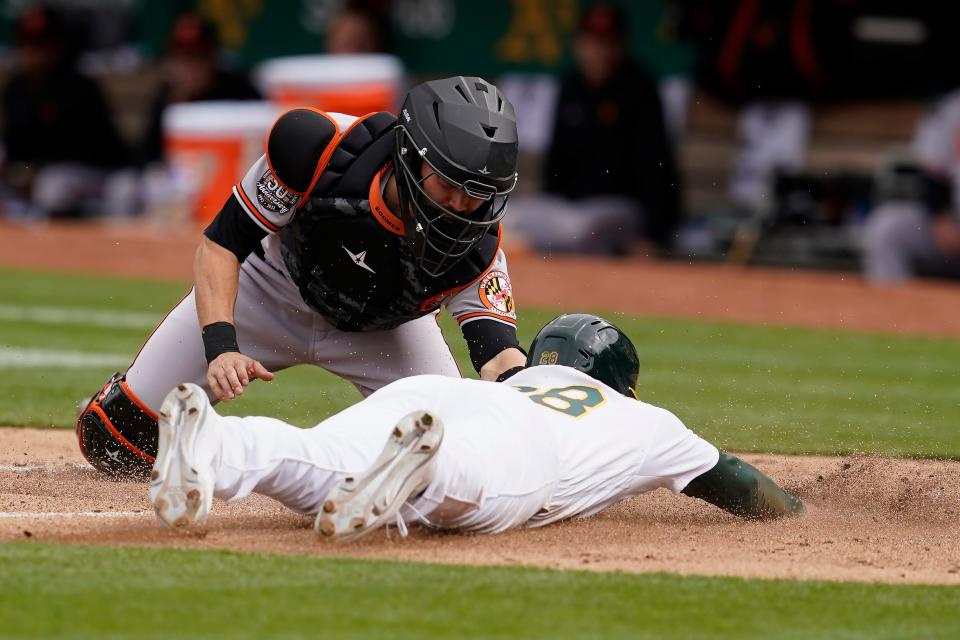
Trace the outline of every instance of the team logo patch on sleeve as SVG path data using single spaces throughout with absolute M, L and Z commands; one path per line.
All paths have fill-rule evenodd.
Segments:
M 295 208 L 301 197 L 283 187 L 268 168 L 259 179 L 256 186 L 258 203 L 266 210 L 281 214 L 286 214 Z
M 490 271 L 479 283 L 479 297 L 485 307 L 499 314 L 514 317 L 514 306 L 511 283 L 507 274 L 501 271 Z

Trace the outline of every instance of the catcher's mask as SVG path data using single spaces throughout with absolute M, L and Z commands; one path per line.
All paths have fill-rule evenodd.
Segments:
M 633 343 L 618 327 L 600 317 L 588 314 L 566 314 L 557 317 L 542 328 L 530 345 L 526 366 L 557 364 L 575 368 L 606 384 L 627 397 L 636 398 L 635 389 L 639 372 L 639 359 Z
M 401 214 L 405 222 L 406 235 L 420 268 L 431 276 L 439 276 L 449 270 L 475 246 L 489 230 L 496 228 L 506 211 L 508 195 L 516 185 L 518 141 L 514 108 L 499 92 L 495 86 L 477 77 L 455 77 L 420 84 L 408 93 L 401 109 L 397 127 L 394 160 Z M 483 203 L 471 213 L 452 210 L 431 198 L 422 184 L 433 175 Z

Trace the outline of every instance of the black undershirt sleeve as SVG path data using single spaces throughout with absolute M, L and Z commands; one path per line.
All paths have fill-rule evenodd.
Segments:
M 204 235 L 210 240 L 232 252 L 241 264 L 256 247 L 268 233 L 254 222 L 243 209 L 235 197 L 231 195 L 218 214 L 204 231 Z
M 460 326 L 468 347 L 472 364 L 477 372 L 492 358 L 505 349 L 512 347 L 519 348 L 515 327 L 495 320 L 477 319 Z
M 526 366 L 515 366 L 503 372 L 497 377 L 496 382 L 504 382 L 513 376 L 527 368 Z
M 732 455 L 721 451 L 719 460 L 712 469 L 692 480 L 681 492 L 686 495 L 702 499 L 744 519 L 769 519 L 804 513 L 805 508 L 801 500 L 778 486 L 775 482 L 750 464 Z

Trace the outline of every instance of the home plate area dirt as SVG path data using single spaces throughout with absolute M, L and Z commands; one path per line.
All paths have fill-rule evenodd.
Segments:
M 327 543 L 314 536 L 311 519 L 288 511 L 272 500 L 256 496 L 229 505 L 218 501 L 204 531 L 186 534 L 163 529 L 153 517 L 145 483 L 106 481 L 82 461 L 71 430 L 4 428 L 0 430 L 0 542 L 30 540 L 84 544 L 162 546 L 486 565 L 508 564 L 602 571 L 646 572 L 901 583 L 960 584 L 960 462 L 904 460 L 870 456 L 840 458 L 760 455 L 743 456 L 807 501 L 811 511 L 803 517 L 774 522 L 744 522 L 702 502 L 662 490 L 629 500 L 596 516 L 537 529 L 514 531 L 494 536 L 441 533 L 415 527 L 404 540 L 393 530 L 376 532 L 356 543 Z

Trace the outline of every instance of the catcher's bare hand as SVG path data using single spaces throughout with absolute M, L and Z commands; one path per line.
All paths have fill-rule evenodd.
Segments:
M 252 379 L 261 379 L 267 381 L 274 379 L 274 374 L 270 372 L 259 362 L 239 352 L 228 352 L 220 355 L 208 364 L 207 381 L 210 389 L 220 401 L 229 401 L 242 394 L 244 389 Z

